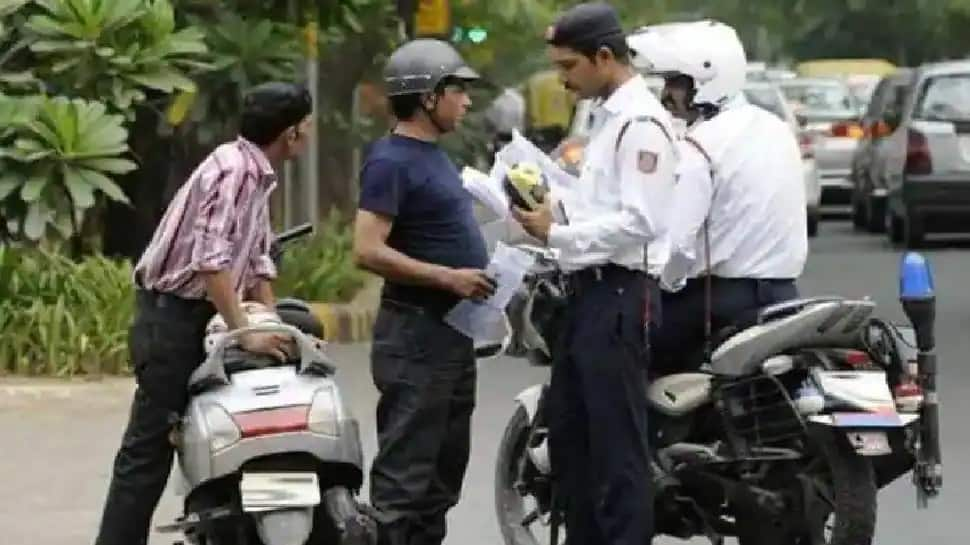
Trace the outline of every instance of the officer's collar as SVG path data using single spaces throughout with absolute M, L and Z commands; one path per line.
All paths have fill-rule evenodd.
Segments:
M 743 92 L 738 92 L 734 97 L 725 102 L 724 106 L 721 106 L 720 111 L 722 112 L 734 109 L 749 103 L 745 96 Z
M 742 106 L 750 104 L 743 92 L 739 92 L 736 96 L 725 102 L 723 106 L 720 107 L 715 115 L 709 118 L 700 117 L 686 127 L 686 132 L 689 133 L 705 125 L 705 122 L 715 119 L 722 114 L 726 112 L 738 110 Z
M 687 126 L 688 130 L 693 128 L 727 111 L 731 111 L 749 103 L 743 92 L 740 92 L 732 98 L 728 100 L 712 115 L 708 117 L 701 116 Z
M 650 92 L 642 75 L 636 74 L 612 92 L 614 93 L 601 102 L 601 107 L 612 114 L 618 114 L 626 109 L 631 105 L 643 100 L 644 93 Z

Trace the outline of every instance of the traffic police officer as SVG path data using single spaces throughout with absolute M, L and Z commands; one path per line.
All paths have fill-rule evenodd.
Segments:
M 567 88 L 584 98 L 597 98 L 593 126 L 575 193 L 561 199 L 567 222 L 553 223 L 549 202 L 532 212 L 514 208 L 514 214 L 528 232 L 560 252 L 560 266 L 567 272 L 570 296 L 547 399 L 550 449 L 559 498 L 564 498 L 568 538 L 571 545 L 642 545 L 649 542 L 653 523 L 647 443 L 647 408 L 643 389 L 648 358 L 646 328 L 651 300 L 656 304 L 657 282 L 648 272 L 660 273 L 666 249 L 662 212 L 667 194 L 672 191 L 675 155 L 670 117 L 630 64 L 626 39 L 614 8 L 604 3 L 581 4 L 565 12 L 547 32 L 549 54 Z
M 801 275 L 807 255 L 806 206 L 800 150 L 791 128 L 773 114 L 747 102 L 742 94 L 747 64 L 744 49 L 734 29 L 715 20 L 652 26 L 630 36 L 629 41 L 644 69 L 666 78 L 662 102 L 678 117 L 686 119 L 690 127 L 679 143 L 679 160 L 670 223 L 671 254 L 662 276 L 662 285 L 673 292 L 663 294 L 663 322 L 652 339 L 659 368 L 685 365 L 683 346 L 704 348 L 714 332 L 726 327 L 741 327 L 753 321 L 761 307 L 797 297 L 795 280 Z M 700 363 L 704 350 L 694 350 L 693 364 Z

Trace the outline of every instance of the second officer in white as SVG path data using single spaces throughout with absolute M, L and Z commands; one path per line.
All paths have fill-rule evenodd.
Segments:
M 771 113 L 747 102 L 742 92 L 747 66 L 745 51 L 734 29 L 716 20 L 651 26 L 628 38 L 643 69 L 664 77 L 663 103 L 676 116 L 687 121 L 689 128 L 679 143 L 679 159 L 669 230 L 671 253 L 663 274 L 664 294 L 661 327 L 654 331 L 653 348 L 660 368 L 700 362 L 700 357 L 685 357 L 685 346 L 701 357 L 714 331 L 753 322 L 759 308 L 797 297 L 796 280 L 803 271 L 808 249 L 803 171 L 798 143 L 789 126 Z

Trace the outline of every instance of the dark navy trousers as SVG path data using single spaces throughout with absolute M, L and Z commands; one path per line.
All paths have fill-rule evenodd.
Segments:
M 662 316 L 659 327 L 651 330 L 651 343 L 654 359 L 651 371 L 657 374 L 691 370 L 702 363 L 705 334 L 705 282 L 703 278 L 689 279 L 683 289 L 677 292 L 663 292 L 661 296 Z M 712 330 L 714 334 L 728 327 L 744 327 L 755 323 L 758 311 L 764 307 L 799 297 L 794 279 L 765 279 L 713 277 L 711 283 Z
M 649 307 L 658 310 L 657 291 L 656 283 L 644 274 L 615 266 L 604 266 L 571 275 L 568 282 L 570 294 L 553 367 L 546 408 L 549 425 L 550 456 L 557 485 L 557 495 L 564 509 L 569 545 L 643 545 L 649 542 L 653 527 L 651 485 L 647 444 L 647 408 L 645 390 L 649 357 L 648 337 L 645 329 Z

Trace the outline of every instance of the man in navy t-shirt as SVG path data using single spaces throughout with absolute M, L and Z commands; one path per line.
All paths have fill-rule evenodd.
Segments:
M 488 259 L 484 241 L 474 217 L 471 196 L 463 187 L 458 170 L 436 143 L 439 136 L 456 128 L 471 102 L 464 85 L 478 77 L 451 46 L 442 41 L 423 39 L 407 43 L 393 53 L 384 72 L 389 98 L 398 123 L 392 134 L 372 144 L 363 166 L 354 245 L 357 264 L 385 278 L 380 309 L 375 324 L 371 357 L 373 380 L 380 393 L 377 411 L 378 452 L 371 467 L 371 503 L 382 512 L 379 545 L 441 545 L 445 535 L 446 512 L 457 503 L 469 457 L 472 412 L 475 404 L 476 374 L 473 341 L 444 323 L 442 316 L 462 298 L 482 299 L 494 293 L 495 283 L 483 273 Z
M 362 170 L 359 209 L 392 219 L 386 243 L 390 248 L 415 260 L 453 269 L 449 271 L 435 271 L 432 283 L 422 283 L 417 279 L 399 278 L 395 275 L 388 275 L 383 294 L 385 298 L 430 309 L 441 314 L 447 311 L 463 296 L 468 296 L 449 283 L 449 275 L 456 274 L 455 269 L 481 269 L 486 266 L 488 258 L 483 238 L 474 217 L 471 197 L 464 188 L 457 169 L 442 149 L 434 142 L 394 132 L 374 144 Z

